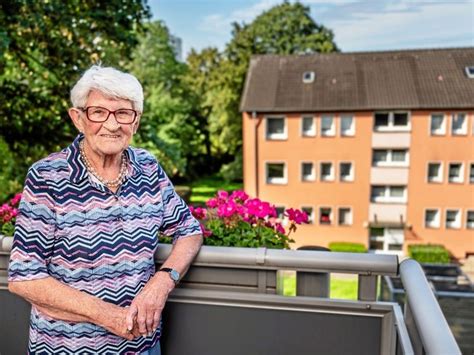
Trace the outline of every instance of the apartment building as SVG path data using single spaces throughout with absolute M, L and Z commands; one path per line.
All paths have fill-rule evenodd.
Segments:
M 403 254 L 410 243 L 441 243 L 458 259 L 474 252 L 474 48 L 453 49 L 414 50 L 379 52 L 320 54 L 297 56 L 256 56 L 251 60 L 241 104 L 243 124 L 244 187 L 247 193 L 274 203 L 280 211 L 289 207 L 303 208 L 310 216 L 311 223 L 300 227 L 295 235 L 295 247 L 306 245 L 327 245 L 333 241 L 363 242 L 372 252 Z

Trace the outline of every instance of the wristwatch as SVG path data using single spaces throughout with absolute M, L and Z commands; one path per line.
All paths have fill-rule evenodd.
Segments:
M 165 268 L 159 268 L 158 272 L 167 272 L 172 280 L 173 280 L 176 285 L 179 282 L 180 276 L 179 272 L 174 269 L 170 268 L 163 267 Z

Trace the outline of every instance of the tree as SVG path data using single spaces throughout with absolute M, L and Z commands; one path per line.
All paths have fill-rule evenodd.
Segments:
M 232 38 L 225 48 L 224 58 L 220 63 L 215 76 L 218 80 L 211 89 L 213 94 L 212 107 L 209 117 L 209 125 L 213 149 L 220 154 L 224 154 L 233 159 L 237 156 L 236 164 L 240 158 L 242 141 L 241 116 L 239 112 L 239 105 L 245 78 L 251 56 L 258 54 L 295 54 L 339 51 L 333 40 L 333 32 L 321 25 L 319 25 L 310 17 L 310 8 L 299 3 L 292 4 L 285 2 L 261 14 L 251 24 L 233 24 Z
M 188 71 L 186 64 L 177 61 L 170 43 L 170 33 L 164 24 L 160 20 L 147 24 L 147 31 L 139 39 L 139 45 L 134 53 L 132 61 L 129 68 L 143 84 L 145 93 L 145 106 L 140 128 L 135 143 L 150 150 L 160 160 L 168 174 L 183 176 L 194 173 L 188 169 L 188 163 L 204 153 L 203 148 L 204 133 L 198 117 L 194 113 L 192 93 L 184 81 Z
M 94 63 L 101 61 L 105 64 L 122 67 L 130 56 L 137 41 L 136 37 L 141 28 L 142 21 L 150 16 L 149 10 L 143 0 L 124 1 L 120 0 L 99 1 L 93 0 L 46 1 L 12 0 L 0 3 L 0 137 L 4 138 L 17 163 L 15 176 L 22 181 L 27 167 L 38 159 L 70 142 L 76 133 L 67 116 L 68 98 L 72 83 L 77 80 L 81 72 Z

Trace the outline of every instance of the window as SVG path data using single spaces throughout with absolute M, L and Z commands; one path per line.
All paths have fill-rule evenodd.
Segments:
M 312 71 L 308 71 L 303 73 L 303 83 L 310 83 L 314 82 L 315 77 L 315 73 Z
M 269 184 L 283 184 L 287 183 L 285 164 L 283 163 L 266 163 L 266 182 Z
M 315 173 L 314 164 L 310 162 L 304 162 L 301 167 L 302 175 L 302 181 L 314 181 L 315 179 Z
M 469 181 L 472 185 L 474 182 L 474 163 L 470 163 L 469 176 Z
M 463 135 L 467 134 L 467 123 L 466 114 L 462 113 L 456 113 L 452 115 L 451 127 L 451 131 L 452 135 Z
M 397 203 L 402 203 L 406 202 L 406 186 L 394 186 L 376 185 L 372 185 L 371 188 L 371 201 L 374 202 Z
M 341 225 L 351 225 L 352 223 L 352 213 L 350 208 L 339 208 L 338 213 L 338 224 Z
M 435 209 L 429 209 L 425 210 L 425 228 L 439 228 L 440 226 L 440 215 L 439 210 Z
M 446 228 L 451 229 L 455 229 L 460 228 L 460 211 L 458 210 L 447 210 L 446 213 Z
M 436 113 L 431 115 L 430 129 L 431 135 L 444 135 L 446 132 L 444 114 L 442 113 Z
M 462 183 L 463 181 L 463 174 L 462 163 L 450 163 L 449 166 L 448 181 L 454 183 Z
M 341 162 L 339 168 L 340 177 L 340 181 L 352 181 L 354 180 L 354 176 L 353 172 L 352 163 L 348 162 Z
M 332 224 L 332 209 L 327 207 L 322 207 L 320 208 L 319 219 L 319 223 L 323 225 L 328 225 Z
M 323 115 L 321 119 L 321 135 L 324 136 L 334 136 L 335 134 L 335 130 L 334 119 L 332 115 Z
M 287 137 L 286 131 L 285 118 L 272 118 L 270 117 L 266 119 L 266 138 L 271 140 L 286 139 Z
M 465 68 L 465 72 L 468 78 L 473 79 L 474 77 L 474 66 L 466 66 Z
M 285 207 L 283 206 L 276 206 L 275 209 L 277 217 L 278 218 L 282 220 L 284 219 Z
M 428 182 L 442 182 L 442 172 L 441 163 L 428 163 L 428 174 L 427 178 Z
M 355 123 L 354 119 L 352 115 L 342 115 L 341 118 L 341 122 L 340 131 L 341 129 L 340 135 L 343 136 L 354 136 L 355 132 Z
M 314 117 L 310 116 L 305 116 L 307 117 L 302 117 L 302 136 L 309 137 L 315 136 L 316 134 L 316 128 L 314 120 Z
M 329 181 L 334 180 L 334 177 L 333 164 L 329 162 L 324 162 L 326 163 L 321 163 L 320 168 L 320 172 L 321 176 L 320 177 L 321 181 Z
M 469 210 L 471 211 L 467 211 L 466 222 L 466 228 L 469 229 L 474 229 L 474 210 Z
M 311 207 L 302 207 L 302 211 L 306 213 L 308 217 L 308 222 L 309 224 L 313 224 L 314 222 L 314 215 L 313 208 Z
M 409 112 L 376 112 L 374 115 L 374 131 L 397 131 L 401 130 L 405 131 L 410 128 L 409 117 Z
M 372 166 L 404 166 L 408 165 L 408 150 L 404 149 L 392 149 L 394 150 L 386 149 L 374 149 L 373 151 Z

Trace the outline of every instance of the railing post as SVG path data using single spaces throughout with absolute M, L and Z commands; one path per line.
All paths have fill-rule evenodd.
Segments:
M 329 298 L 329 273 L 325 273 L 303 272 L 297 271 L 296 276 L 296 296 L 305 296 L 320 297 Z
M 365 301 L 376 301 L 377 291 L 377 276 L 370 273 L 367 275 L 359 275 L 358 280 L 358 300 Z

